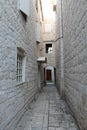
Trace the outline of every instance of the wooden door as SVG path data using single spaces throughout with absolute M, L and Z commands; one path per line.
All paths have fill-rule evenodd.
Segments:
M 46 80 L 51 81 L 52 79 L 51 70 L 47 70 L 46 73 Z

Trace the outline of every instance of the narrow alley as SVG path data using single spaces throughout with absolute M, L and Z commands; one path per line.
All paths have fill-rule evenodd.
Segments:
M 0 0 L 0 130 L 87 130 L 87 0 Z
M 27 109 L 24 115 L 17 125 L 16 129 L 14 130 L 79 130 L 75 122 L 74 118 L 73 118 L 67 105 L 64 100 L 61 99 L 59 95 L 55 86 L 47 86 L 49 87 L 44 87 L 44 88 L 36 100 L 33 101 L 30 105 L 28 111 Z

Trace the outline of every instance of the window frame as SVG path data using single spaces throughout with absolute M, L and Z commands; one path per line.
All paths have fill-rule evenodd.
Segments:
M 25 74 L 26 64 L 26 60 L 25 51 L 21 48 L 17 48 L 17 63 L 16 74 L 16 78 L 17 84 L 19 84 L 25 82 Z

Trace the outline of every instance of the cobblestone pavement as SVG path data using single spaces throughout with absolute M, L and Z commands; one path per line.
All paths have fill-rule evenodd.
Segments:
M 39 95 L 37 100 L 32 102 L 30 106 L 29 110 L 27 110 L 23 117 L 20 121 L 15 129 L 16 130 L 79 130 L 75 122 L 75 121 L 71 115 L 68 107 L 64 101 L 65 100 L 61 100 L 60 97 L 57 92 L 56 87 L 44 87 L 43 91 Z

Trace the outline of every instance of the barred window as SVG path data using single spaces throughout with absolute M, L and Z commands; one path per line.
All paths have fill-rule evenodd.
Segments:
M 21 82 L 22 80 L 22 56 L 18 55 L 17 56 L 17 82 Z
M 23 67 L 25 67 L 25 63 L 24 60 L 25 62 L 24 58 L 25 59 L 24 55 L 24 51 L 22 49 L 18 48 L 17 51 L 17 82 L 19 83 L 24 81 L 24 77 L 25 73 L 24 75 L 25 68 Z

